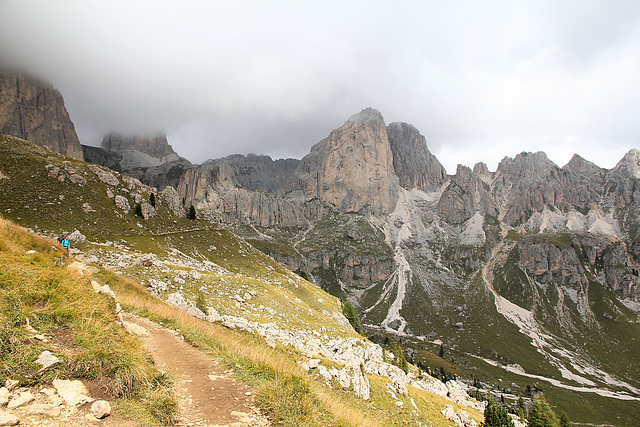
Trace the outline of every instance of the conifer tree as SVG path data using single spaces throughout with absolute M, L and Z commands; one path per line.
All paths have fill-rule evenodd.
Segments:
M 354 308 L 351 303 L 345 300 L 341 300 L 342 304 L 342 310 L 344 315 L 352 326 L 356 332 L 362 335 L 362 329 L 360 321 L 356 312 Z
M 187 214 L 188 219 L 195 220 L 196 218 L 196 213 L 195 209 L 193 205 L 191 205 L 189 209 L 188 216 Z
M 492 398 L 490 398 L 487 406 L 484 413 L 484 421 L 481 425 L 481 427 L 515 427 L 513 422 L 509 416 L 506 408 L 502 406 L 498 406 Z
M 134 210 L 134 214 L 139 217 L 142 217 L 143 215 L 141 205 L 139 202 L 137 205 L 136 203 Z
M 151 193 L 149 197 L 149 201 L 152 207 L 153 205 L 154 209 L 156 205 L 155 206 L 156 200 L 155 202 L 155 197 L 154 193 Z
M 533 400 L 533 406 L 530 411 L 528 420 L 529 422 L 529 427 L 560 427 L 560 421 L 553 411 L 543 395 L 541 395 Z

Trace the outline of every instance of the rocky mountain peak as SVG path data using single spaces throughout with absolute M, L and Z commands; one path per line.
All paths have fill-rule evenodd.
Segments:
M 593 179 L 602 179 L 605 174 L 605 170 L 602 168 L 591 162 L 586 160 L 579 155 L 575 154 L 572 158 L 562 169 L 565 171 L 575 174 L 585 175 Z
M 345 124 L 331 132 L 327 138 L 314 146 L 309 155 L 305 156 L 296 170 L 282 187 L 281 192 L 292 198 L 298 198 L 302 200 L 309 200 L 316 198 L 342 211 L 359 211 L 366 206 L 370 207 L 374 213 L 390 213 L 395 206 L 399 183 L 393 169 L 393 156 L 388 137 L 386 126 L 381 114 L 372 108 L 367 108 L 350 118 Z
M 145 167 L 158 166 L 169 161 L 178 160 L 179 157 L 168 142 L 166 134 L 162 133 L 149 136 L 126 136 L 115 133 L 111 133 L 104 136 L 101 146 L 103 149 L 123 155 L 121 166 L 123 170 L 132 169 L 138 167 Z
M 428 149 L 425 137 L 413 126 L 407 123 L 395 122 L 388 125 L 387 130 L 388 137 L 393 156 L 394 170 L 400 181 L 401 186 L 409 190 L 416 188 L 427 192 L 434 191 L 442 185 L 446 178 L 446 172 L 444 168 L 434 155 Z
M 62 95 L 51 85 L 22 72 L 4 69 L 0 69 L 0 133 L 11 135 L 40 145 L 52 151 L 83 160 L 83 153 L 81 145 L 64 103 Z
M 539 179 L 547 175 L 554 169 L 558 168 L 547 156 L 544 152 L 522 152 L 513 159 L 506 157 L 499 163 L 497 170 L 498 172 L 529 180 L 534 180 Z
M 636 149 L 632 149 L 625 154 L 625 155 L 611 171 L 611 174 L 621 176 L 619 177 L 631 178 L 635 179 L 640 178 L 640 150 Z
M 370 107 L 367 107 L 361 111 L 361 112 L 351 116 L 348 120 L 348 122 L 360 123 L 377 122 L 384 122 L 383 116 L 379 111 L 374 109 Z

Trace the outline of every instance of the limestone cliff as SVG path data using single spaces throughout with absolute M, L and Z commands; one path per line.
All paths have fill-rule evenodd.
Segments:
M 392 123 L 387 126 L 388 137 L 393 156 L 394 169 L 402 187 L 409 190 L 416 188 L 426 192 L 437 190 L 446 181 L 446 171 L 434 155 L 428 150 L 425 137 L 413 126 L 407 123 Z
M 59 91 L 49 84 L 24 73 L 4 69 L 0 71 L 0 133 L 12 135 L 35 143 L 57 152 L 83 161 L 83 152 L 73 124 L 65 107 L 63 98 Z
M 157 166 L 180 158 L 169 144 L 165 133 L 161 133 L 156 135 L 146 136 L 132 135 L 134 136 L 126 136 L 115 133 L 111 133 L 104 136 L 101 147 L 106 150 L 118 153 L 122 155 L 121 168 L 124 170 L 130 170 L 139 167 L 148 167 Z
M 228 164 L 233 170 L 237 183 L 246 189 L 252 191 L 263 191 L 271 193 L 277 190 L 295 170 L 300 162 L 298 159 L 281 159 L 273 160 L 270 156 L 250 154 L 246 156 L 240 155 L 233 155 L 217 160 Z
M 393 157 L 383 117 L 377 110 L 367 108 L 349 119 L 343 126 L 331 132 L 327 138 L 314 146 L 295 171 L 282 187 L 279 193 L 290 199 L 309 200 L 316 198 L 343 212 L 350 211 L 356 212 L 367 206 L 375 213 L 382 214 L 391 212 L 395 206 L 399 184 L 393 168 Z

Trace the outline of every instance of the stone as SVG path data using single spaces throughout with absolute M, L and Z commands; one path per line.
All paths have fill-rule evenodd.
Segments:
M 7 379 L 5 382 L 5 387 L 10 391 L 11 391 L 18 386 L 19 382 L 16 380 L 11 379 Z
M 153 266 L 156 262 L 157 260 L 155 254 L 149 253 L 148 254 L 144 254 L 135 261 L 135 265 L 140 265 L 145 267 L 149 267 Z
M 99 400 L 94 402 L 91 406 L 91 414 L 98 419 L 103 419 L 111 414 L 111 406 L 109 402 L 103 400 Z
M 107 170 L 98 166 L 89 164 L 87 168 L 97 176 L 100 181 L 111 186 L 115 186 L 119 185 L 119 181 L 114 174 Z
M 141 203 L 141 207 L 142 215 L 144 219 L 148 219 L 157 215 L 156 209 L 150 204 L 150 203 L 145 202 Z
M 47 350 L 44 350 L 39 356 L 36 362 L 42 366 L 38 371 L 40 374 L 49 368 L 61 362 L 59 358 L 57 358 L 54 354 Z
M 319 367 L 320 361 L 319 359 L 311 359 L 304 361 L 301 365 L 301 366 L 305 371 L 309 371 L 310 369 L 314 369 Z
M 356 396 L 364 400 L 369 400 L 370 396 L 370 384 L 367 377 L 363 375 L 360 369 L 356 367 L 352 380 L 351 379 L 354 392 Z
M 53 381 L 53 385 L 59 395 L 60 395 L 67 405 L 73 407 L 81 405 L 85 403 L 89 403 L 95 400 L 88 396 L 88 391 L 82 382 L 78 380 L 65 380 L 55 379 Z
M 59 417 L 61 413 L 61 409 L 58 405 L 48 404 L 36 403 L 25 407 L 26 412 L 31 415 L 45 415 L 51 417 Z
M 129 212 L 131 208 L 128 199 L 125 197 L 120 195 L 116 195 L 115 198 L 115 203 L 118 208 L 126 212 Z
M 24 405 L 28 404 L 34 400 L 35 398 L 32 393 L 28 392 L 20 392 L 17 396 L 9 400 L 7 407 L 9 409 L 14 409 Z
M 180 198 L 174 187 L 170 186 L 166 186 L 161 194 L 163 199 L 167 204 L 170 210 L 176 217 L 181 218 L 185 218 L 186 216 L 185 207 L 184 207 Z
M 20 423 L 20 419 L 14 415 L 0 410 L 0 426 L 15 426 L 19 424 Z
M 86 240 L 86 236 L 83 235 L 80 231 L 76 230 L 73 230 L 75 231 L 68 236 L 69 240 L 74 241 L 80 243 L 84 243 Z
M 0 390 L 0 406 L 6 405 L 8 403 L 10 394 L 9 390 L 5 387 L 1 387 Z

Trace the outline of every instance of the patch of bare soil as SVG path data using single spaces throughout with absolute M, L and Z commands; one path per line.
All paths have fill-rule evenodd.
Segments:
M 238 427 L 266 427 L 271 425 L 265 416 L 260 414 L 254 403 L 254 393 L 252 389 L 234 379 L 215 361 L 187 343 L 176 333 L 146 319 L 126 313 L 124 317 L 126 327 L 141 338 L 159 368 L 169 373 L 176 382 L 176 392 L 178 396 L 181 413 L 178 426 Z

